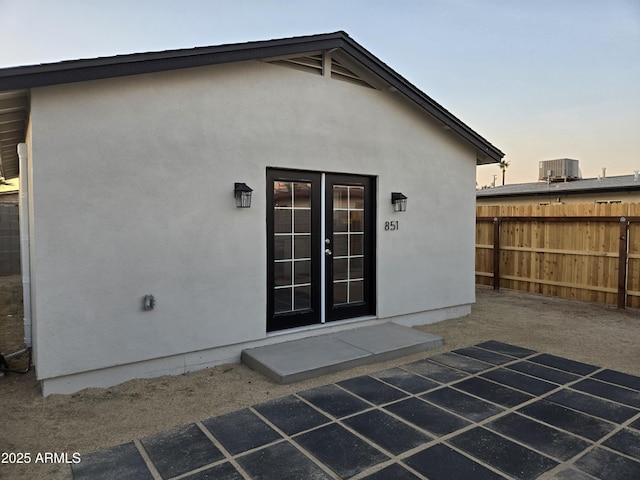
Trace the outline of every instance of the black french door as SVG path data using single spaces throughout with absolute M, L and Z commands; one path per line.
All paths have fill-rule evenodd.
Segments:
M 321 193 L 322 175 L 317 173 L 286 171 L 269 169 L 267 173 L 268 227 L 268 307 L 267 330 L 272 331 L 319 323 L 322 308 L 320 284 L 322 278 L 318 253 L 322 246 L 322 240 L 319 234 L 322 223 L 320 207 L 322 197 Z
M 267 330 L 273 331 L 375 314 L 375 295 L 374 180 L 368 177 L 270 169 L 267 174 L 268 217 L 267 221 L 268 255 L 268 307 Z
M 332 321 L 374 314 L 374 287 L 375 283 L 374 260 L 374 241 L 373 182 L 371 178 L 346 175 L 326 175 L 325 240 L 325 321 Z

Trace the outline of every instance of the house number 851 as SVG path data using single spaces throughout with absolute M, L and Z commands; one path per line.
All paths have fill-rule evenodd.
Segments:
M 392 231 L 399 230 L 399 222 L 397 221 L 386 221 L 385 224 L 385 231 Z

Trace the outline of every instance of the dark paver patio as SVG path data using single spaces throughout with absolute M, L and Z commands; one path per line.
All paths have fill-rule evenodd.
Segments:
M 165 479 L 296 479 L 447 479 L 598 479 L 609 480 L 640 479 L 640 377 L 613 371 L 491 340 L 399 367 L 304 391 L 139 440 L 83 456 L 81 463 L 71 467 L 75 480 L 136 478 Z

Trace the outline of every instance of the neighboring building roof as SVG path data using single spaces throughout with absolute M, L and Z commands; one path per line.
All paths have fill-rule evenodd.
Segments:
M 497 163 L 505 154 L 408 81 L 356 42 L 344 31 L 330 33 L 272 40 L 164 51 L 75 60 L 53 63 L 0 69 L 0 142 L 3 136 L 2 117 L 14 113 L 19 106 L 22 110 L 28 97 L 28 89 L 37 87 L 195 67 L 241 61 L 261 59 L 330 50 L 339 50 L 391 88 L 398 91 L 442 123 L 443 127 L 450 130 L 476 148 L 477 164 Z M 17 154 L 15 159 L 3 156 L 1 160 L 12 164 L 4 166 L 6 178 L 17 175 Z M 4 95 L 14 95 L 5 99 Z M 15 151 L 15 144 L 10 147 Z
M 543 195 L 593 193 L 611 191 L 629 191 L 640 190 L 640 178 L 636 179 L 636 175 L 624 175 L 622 176 L 616 176 L 600 178 L 590 178 L 567 182 L 549 183 L 543 182 L 516 184 L 499 186 L 492 188 L 481 189 L 476 191 L 476 198 L 513 197 L 532 196 Z

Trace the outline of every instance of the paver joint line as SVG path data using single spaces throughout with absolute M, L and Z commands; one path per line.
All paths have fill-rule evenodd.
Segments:
M 162 478 L 155 466 L 149 457 L 139 439 L 135 439 L 133 442 L 136 448 L 142 457 L 146 465 L 154 479 L 155 480 L 162 480 Z
M 393 478 L 437 479 L 441 478 L 508 479 L 514 480 L 576 478 L 640 478 L 640 450 L 627 443 L 640 438 L 640 378 L 494 341 L 491 341 L 386 370 L 303 391 L 196 423 L 180 429 L 137 441 L 113 455 L 95 453 L 85 465 L 71 467 L 75 480 L 93 479 L 91 472 L 109 472 L 118 467 L 108 462 L 123 461 L 133 468 L 147 468 L 154 480 L 163 478 L 156 464 L 159 452 L 183 438 L 199 452 L 220 450 L 219 459 L 194 455 L 175 479 L 203 478 L 211 472 L 225 471 L 224 478 L 278 480 L 287 478 L 377 480 L 392 472 Z M 544 389 L 535 394 L 517 388 L 544 384 L 537 374 L 546 377 Z M 232 438 L 242 432 L 256 432 L 257 437 Z M 515 388 L 509 379 L 519 379 Z M 602 384 L 617 388 L 602 390 Z M 582 382 L 584 389 L 572 388 Z M 529 362 L 535 358 L 544 363 Z M 391 431 L 395 441 L 388 440 Z
M 227 450 L 211 433 L 201 422 L 194 422 L 198 427 L 217 448 L 222 452 L 225 457 L 225 461 L 227 461 L 232 464 L 237 471 L 246 479 L 251 479 L 242 468 L 236 461 L 234 457 Z M 213 464 L 206 467 L 200 470 L 206 470 L 209 466 L 213 466 Z M 221 461 L 215 463 L 221 463 Z

